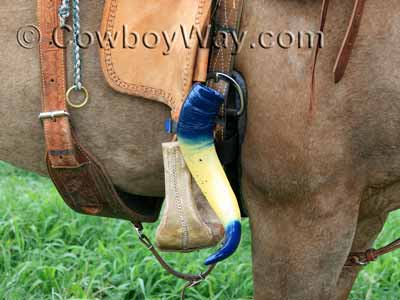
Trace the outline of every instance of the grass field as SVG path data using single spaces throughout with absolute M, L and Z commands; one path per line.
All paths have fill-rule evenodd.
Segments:
M 177 295 L 184 284 L 165 274 L 154 260 L 137 240 L 133 229 L 127 222 L 82 216 L 73 212 L 66 207 L 51 184 L 48 180 L 19 170 L 0 162 L 0 299 L 10 300 L 79 299 L 110 299 L 114 300 L 155 299 L 177 299 Z M 249 227 L 245 220 L 244 239 L 239 250 L 233 257 L 218 267 L 205 283 L 188 292 L 188 299 L 252 299 L 252 287 Z M 350 299 L 396 300 L 400 299 L 400 285 L 399 252 L 382 259 L 366 268 L 359 277 Z M 209 251 L 182 255 L 166 254 L 173 265 L 190 272 L 196 272 Z M 400 230 L 400 213 L 394 213 L 391 217 L 377 244 L 378 246 L 395 238 Z M 148 235 L 153 236 L 155 226 L 147 226 Z

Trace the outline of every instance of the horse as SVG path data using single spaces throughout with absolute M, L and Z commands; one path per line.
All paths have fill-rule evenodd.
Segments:
M 320 52 L 316 68 L 314 105 L 310 111 L 310 75 L 314 49 L 299 47 L 245 47 L 237 54 L 236 67 L 247 79 L 249 98 L 247 133 L 242 152 L 243 174 L 242 178 L 243 192 L 251 224 L 254 285 L 254 299 L 309 299 L 346 300 L 361 267 L 345 268 L 345 263 L 350 251 L 364 251 L 371 246 L 382 228 L 389 212 L 399 208 L 400 152 L 400 107 L 399 103 L 400 79 L 400 49 L 394 46 L 400 44 L 400 20 L 395 17 L 400 8 L 400 3 L 394 0 L 381 2 L 367 1 L 359 33 L 344 78 L 336 85 L 333 80 L 332 69 L 352 11 L 353 1 L 331 0 L 325 28 L 325 46 Z M 79 137 L 103 163 L 115 184 L 125 192 L 147 196 L 164 196 L 162 155 L 160 144 L 171 139 L 164 131 L 164 120 L 168 118 L 169 110 L 165 105 L 117 93 L 108 87 L 102 75 L 96 47 L 91 47 L 83 53 L 83 77 L 91 94 L 91 103 L 84 109 L 71 112 L 71 120 Z M 2 73 L 0 112 L 0 159 L 25 169 L 46 175 L 43 132 L 37 117 L 40 111 L 41 81 L 37 48 L 23 49 L 16 41 L 16 33 L 21 26 L 36 23 L 36 1 L 16 0 L 1 3 L 0 34 L 4 42 L 0 62 Z M 279 33 L 283 31 L 318 30 L 321 1 L 289 1 L 255 0 L 245 4 L 241 30 L 248 33 L 247 39 L 257 41 L 260 31 Z M 82 2 L 82 28 L 97 30 L 101 20 L 102 1 L 89 0 Z

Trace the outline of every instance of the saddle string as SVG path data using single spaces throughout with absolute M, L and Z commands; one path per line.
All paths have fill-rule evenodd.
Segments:
M 311 89 L 309 107 L 309 113 L 312 114 L 314 108 L 315 100 L 315 88 L 316 72 L 316 68 L 317 64 L 321 41 L 321 36 L 319 36 L 314 54 L 312 66 L 311 85 Z M 322 34 L 324 32 L 325 26 L 328 10 L 329 4 L 329 0 L 323 0 L 320 18 L 320 26 L 319 30 Z
M 353 12 L 348 24 L 345 36 L 342 42 L 340 50 L 336 58 L 336 61 L 333 70 L 333 78 L 335 84 L 339 83 L 343 77 L 349 62 L 350 58 L 358 33 L 361 21 L 366 0 L 355 0 L 353 7 Z M 320 48 L 321 44 L 319 44 L 315 50 L 314 55 L 312 67 L 311 89 L 309 111 L 311 116 L 315 102 L 315 92 L 316 70 L 316 66 Z M 321 13 L 320 24 L 320 32 L 324 33 L 324 29 L 328 12 L 329 0 L 323 0 Z
M 135 228 L 138 235 L 139 241 L 151 252 L 158 262 L 164 269 L 166 271 L 171 275 L 179 279 L 187 281 L 187 283 L 182 290 L 181 295 L 181 300 L 185 300 L 185 293 L 188 288 L 194 287 L 198 285 L 202 282 L 205 281 L 208 276 L 215 268 L 216 264 L 213 264 L 208 267 L 207 270 L 199 274 L 190 274 L 179 272 L 174 269 L 164 260 L 150 240 L 143 231 L 144 229 L 142 223 L 133 223 Z

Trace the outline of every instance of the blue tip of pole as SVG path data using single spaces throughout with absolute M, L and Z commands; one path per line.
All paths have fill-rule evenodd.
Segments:
M 218 251 L 207 258 L 203 264 L 208 265 L 214 264 L 223 260 L 227 258 L 233 254 L 239 246 L 241 238 L 241 224 L 238 220 L 231 222 L 226 226 L 225 231 L 225 240 L 222 247 Z

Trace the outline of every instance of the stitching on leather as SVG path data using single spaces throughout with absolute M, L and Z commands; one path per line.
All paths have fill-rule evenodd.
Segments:
M 112 60 L 111 48 L 110 48 L 108 43 L 106 43 L 104 51 L 105 60 L 104 60 L 109 77 L 113 82 L 115 84 L 123 90 L 125 91 L 128 89 L 135 92 L 140 96 L 145 97 L 151 97 L 151 95 L 156 96 L 160 96 L 166 99 L 172 110 L 174 111 L 176 107 L 176 103 L 175 103 L 171 94 L 161 89 L 157 89 L 141 85 L 133 84 L 125 82 L 118 76 L 113 65 Z M 111 0 L 110 5 L 110 10 L 108 15 L 106 28 L 106 32 L 112 32 L 114 27 L 114 23 L 118 6 L 117 4 L 117 0 Z
M 125 93 L 128 89 L 130 93 L 131 92 L 137 93 L 138 96 L 144 97 L 148 97 L 152 99 L 156 96 L 160 96 L 164 98 L 167 102 L 173 112 L 175 112 L 182 102 L 185 96 L 183 92 L 185 87 L 191 78 L 188 78 L 188 69 L 190 65 L 190 60 L 191 54 L 189 49 L 186 57 L 187 62 L 183 70 L 184 76 L 182 91 L 182 97 L 178 106 L 177 102 L 176 104 L 177 99 L 174 99 L 171 93 L 169 93 L 162 89 L 158 89 L 146 86 L 135 84 L 129 83 L 122 80 L 117 74 L 114 67 L 112 60 L 112 54 L 108 42 L 107 42 L 104 49 L 104 61 L 108 75 L 109 79 Z M 117 0 L 111 0 L 110 5 L 110 9 L 107 17 L 106 26 L 106 31 L 111 33 L 114 27 L 114 23 L 118 6 L 117 4 Z M 199 9 L 200 5 L 198 5 L 197 10 L 197 15 Z
M 181 92 L 182 96 L 180 100 L 181 104 L 185 99 L 186 97 L 185 93 L 185 90 L 189 81 L 191 82 L 193 78 L 189 78 L 188 73 L 189 73 L 189 69 L 191 62 L 191 49 L 187 49 L 186 60 L 184 71 L 184 77 Z M 195 17 L 195 26 L 200 25 L 201 16 L 203 15 L 203 11 L 205 4 L 205 0 L 200 0 L 202 1 L 198 2 L 197 9 Z M 194 64 L 196 61 L 197 53 L 196 53 L 194 61 Z M 196 47 L 196 52 L 198 48 L 198 47 Z M 195 44 L 198 46 L 197 43 Z
M 176 146 L 171 149 L 173 155 L 169 154 L 168 165 L 169 172 L 170 172 L 169 176 L 173 187 L 175 207 L 176 207 L 178 218 L 182 228 L 182 248 L 187 250 L 189 241 L 189 227 L 187 223 L 184 215 L 184 211 L 182 197 L 179 192 L 177 178 L 177 169 L 180 163 L 180 157 Z
M 215 70 L 219 67 L 219 71 L 227 72 L 230 70 L 230 66 L 232 62 L 230 58 L 234 45 L 232 40 L 228 50 L 222 47 L 217 50 L 216 57 L 214 61 L 213 68 Z M 228 13 L 228 5 L 224 1 L 224 25 L 229 27 L 232 16 L 234 17 L 232 24 L 236 20 L 236 16 L 241 10 L 233 8 L 240 4 L 240 2 L 235 2 L 238 0 L 233 0 L 233 5 L 231 9 L 230 7 Z M 223 89 L 222 92 L 224 95 L 227 91 L 228 84 L 221 82 L 216 84 L 218 86 Z M 220 66 L 217 66 L 218 61 L 220 64 Z M 235 23 L 230 25 L 235 26 Z M 225 59 L 225 54 L 227 56 Z
M 222 58 L 221 62 L 222 66 L 221 65 L 223 72 L 226 72 L 227 68 L 227 62 L 229 59 L 229 55 L 227 59 L 225 61 L 224 54 L 225 49 L 221 49 Z M 224 25 L 225 25 L 229 24 L 228 20 L 227 5 L 225 1 L 224 12 Z M 225 95 L 226 91 L 227 84 L 223 83 L 221 83 L 221 84 L 223 88 L 223 95 Z M 236 0 L 232 0 L 234 1 Z
M 222 46 L 217 49 L 216 58 L 214 59 L 213 70 L 217 70 L 218 68 L 217 63 L 221 60 L 218 58 L 222 57 L 221 64 L 222 71 L 226 71 L 224 69 L 224 57 L 223 48 Z M 226 20 L 226 3 L 224 2 L 223 1 L 224 5 L 224 16 Z M 220 85 L 220 83 L 216 83 L 216 86 Z
M 227 72 L 231 63 L 231 59 L 229 59 L 231 53 L 227 53 L 228 57 L 226 60 L 222 59 L 223 66 L 222 67 L 225 73 L 226 72 Z M 234 11 L 232 7 L 229 12 L 229 14 L 227 10 L 227 5 L 225 5 L 224 14 L 225 21 L 224 21 L 226 26 L 227 25 L 229 24 L 229 19 L 233 11 Z M 227 91 L 228 84 L 227 86 L 227 84 L 223 84 L 223 93 L 224 95 Z M 233 41 L 231 41 L 231 43 L 229 51 L 232 52 L 233 48 Z M 233 5 L 235 6 L 236 4 L 236 0 L 233 0 Z M 223 53 L 224 49 L 222 52 L 222 57 L 223 55 Z

